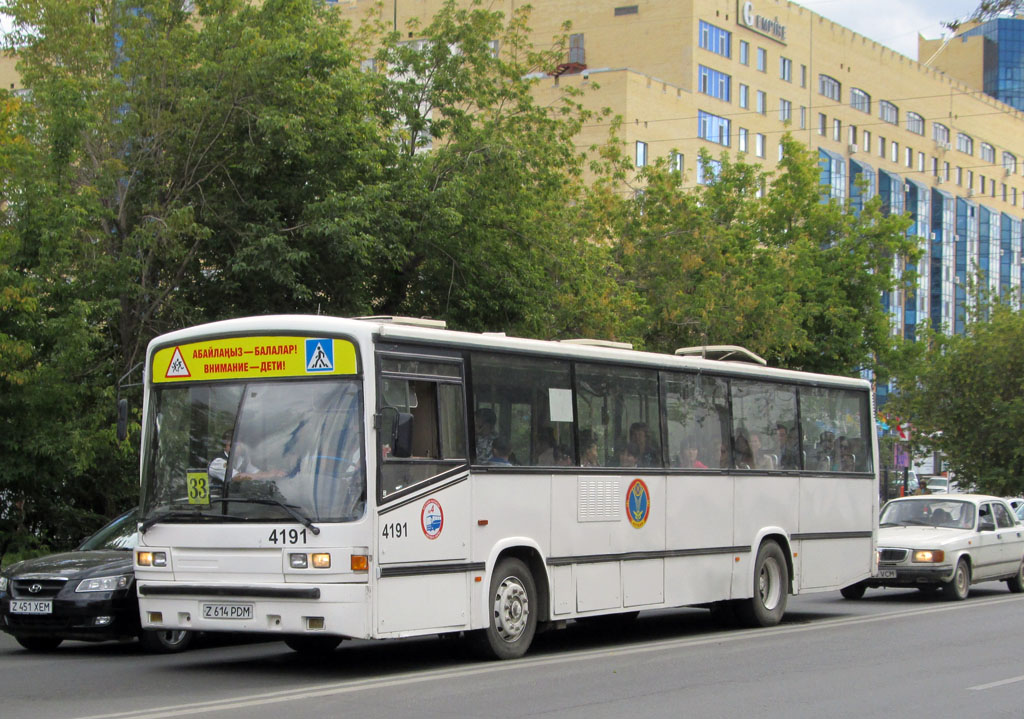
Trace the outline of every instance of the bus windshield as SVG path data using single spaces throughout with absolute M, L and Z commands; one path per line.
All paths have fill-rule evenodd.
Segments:
M 330 522 L 352 521 L 363 516 L 366 492 L 361 393 L 358 379 L 333 379 L 321 381 L 287 381 L 153 387 L 146 459 L 143 464 L 142 521 L 198 521 L 280 520 L 300 516 L 309 521 Z

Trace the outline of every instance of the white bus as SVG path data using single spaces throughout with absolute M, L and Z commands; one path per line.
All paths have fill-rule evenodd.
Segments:
M 280 636 L 296 651 L 332 651 L 343 638 L 387 638 L 465 632 L 491 657 L 514 658 L 526 652 L 538 627 L 558 627 L 574 619 L 692 605 L 706 606 L 751 626 L 772 626 L 781 620 L 789 594 L 837 590 L 872 575 L 878 508 L 877 452 L 870 385 L 861 380 L 766 368 L 757 363 L 649 353 L 592 341 L 554 342 L 450 331 L 433 322 L 383 318 L 342 319 L 317 316 L 273 316 L 225 321 L 174 332 L 154 339 L 147 352 L 141 470 L 141 538 L 134 557 L 142 621 L 146 629 L 255 632 Z

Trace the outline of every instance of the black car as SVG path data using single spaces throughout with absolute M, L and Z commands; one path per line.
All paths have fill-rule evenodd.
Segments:
M 91 641 L 139 639 L 147 649 L 160 652 L 182 651 L 191 643 L 192 635 L 186 631 L 142 631 L 140 623 L 138 601 L 134 580 L 132 551 L 137 543 L 138 512 L 133 510 L 118 517 L 87 539 L 74 551 L 22 561 L 0 572 L 0 629 L 12 635 L 24 648 L 35 651 L 49 651 L 57 648 L 65 639 Z

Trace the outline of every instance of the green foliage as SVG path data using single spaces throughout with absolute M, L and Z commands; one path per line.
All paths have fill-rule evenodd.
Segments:
M 981 491 L 999 495 L 1016 495 L 1024 492 L 1024 448 L 1020 440 L 1024 430 L 1024 357 L 1019 350 L 1024 344 L 1024 315 L 1004 304 L 989 307 L 989 319 L 968 324 L 966 334 L 949 336 L 928 329 L 915 346 L 906 366 L 896 375 L 900 393 L 890 403 L 890 410 L 912 426 L 917 446 L 941 451 L 962 486 L 976 485 Z
M 885 216 L 876 197 L 857 214 L 834 202 L 823 202 L 817 159 L 788 135 L 783 139 L 784 157 L 774 178 L 760 167 L 721 155 L 714 180 L 691 191 L 684 190 L 684 179 L 664 161 L 642 170 L 643 190 L 608 213 L 611 235 L 619 238 L 617 253 L 627 279 L 646 300 L 646 330 L 642 341 L 650 349 L 669 352 L 680 346 L 707 344 L 740 344 L 766 357 L 772 365 L 850 375 L 867 366 L 884 375 L 884 359 L 891 351 L 887 318 L 878 298 L 898 285 L 893 272 L 893 257 L 915 259 L 918 251 L 906 236 L 907 218 Z M 713 159 L 704 153 L 700 161 L 709 167 Z

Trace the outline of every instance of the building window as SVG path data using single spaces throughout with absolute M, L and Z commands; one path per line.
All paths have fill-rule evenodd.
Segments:
M 886 146 L 886 138 L 879 135 L 878 142 L 878 156 L 883 159 L 886 157 L 886 152 L 885 154 Z
M 800 106 L 800 129 L 806 129 L 807 125 L 807 108 L 804 106 Z
M 858 137 L 857 139 L 858 132 L 858 128 L 853 125 L 848 125 L 848 141 L 850 145 L 857 146 Z
M 739 40 L 739 61 L 741 64 L 746 66 L 749 65 L 749 43 L 744 40 Z
M 1007 174 L 1012 174 L 1016 173 L 1017 167 L 1017 159 L 1013 154 L 1004 151 L 1002 154 L 1002 165 Z
M 879 102 L 880 115 L 879 116 L 881 120 L 890 124 L 898 125 L 898 107 L 887 101 L 883 100 Z
M 950 179 L 951 170 L 949 162 L 943 162 L 943 180 L 949 183 Z
M 756 91 L 756 107 L 755 109 L 757 113 L 764 115 L 766 114 L 766 93 L 762 91 Z
M 957 186 L 962 186 L 963 182 L 963 171 L 961 167 L 957 167 L 955 172 L 956 182 Z
M 832 139 L 837 142 L 840 142 L 842 138 L 841 135 L 841 120 L 837 118 L 833 120 L 833 126 Z
M 721 170 L 721 162 L 718 160 L 710 159 L 706 161 L 698 161 L 698 172 L 697 183 L 703 185 L 708 184 L 719 177 Z
M 764 48 L 758 47 L 757 50 L 757 70 L 761 72 L 767 72 L 767 52 Z
M 968 170 L 967 182 L 967 186 L 968 190 L 974 190 L 974 174 L 973 170 Z
M 906 117 L 907 130 L 918 135 L 923 136 L 925 132 L 924 118 L 916 112 L 907 112 Z
M 620 16 L 627 15 L 638 14 L 638 5 L 632 5 L 630 6 L 623 6 L 614 8 L 614 16 Z
M 570 35 L 569 62 L 575 64 L 586 65 L 584 42 L 584 34 L 580 33 Z
M 1005 183 L 1001 183 L 1001 189 L 1002 201 L 1005 203 L 1008 199 L 1008 188 Z
M 931 174 L 936 177 L 939 177 L 939 172 L 938 159 L 935 157 L 931 157 Z
M 738 148 L 739 152 L 748 152 L 748 129 L 740 127 L 742 128 L 738 128 Z
M 755 153 L 757 157 L 764 158 L 765 156 L 765 152 L 766 138 L 764 134 L 759 133 L 755 135 Z
M 871 98 L 869 94 L 857 88 L 850 88 L 850 107 L 869 114 L 871 113 Z
M 727 58 L 731 58 L 731 32 L 701 20 L 699 23 L 699 47 Z
M 957 133 L 957 150 L 968 155 L 973 155 L 973 139 L 969 136 L 963 133 Z
M 807 87 L 807 66 L 802 64 L 801 67 L 801 76 L 800 85 L 803 89 Z
M 862 148 L 865 153 L 871 153 L 871 135 L 870 131 L 865 130 L 862 134 L 862 142 L 863 146 Z
M 780 161 L 781 162 L 784 158 L 784 145 L 781 141 L 778 145 L 778 161 Z
M 841 85 L 839 81 L 827 75 L 819 74 L 819 93 L 839 103 L 841 96 Z
M 950 144 L 950 129 L 941 123 L 933 123 L 933 138 L 935 142 L 944 147 L 949 148 Z
M 788 82 L 792 82 L 792 60 L 788 58 L 780 56 L 780 79 Z
M 918 166 L 917 168 L 918 172 L 925 172 L 926 167 L 926 163 L 925 154 L 922 152 L 918 152 Z
M 739 86 L 739 104 L 740 108 L 745 109 L 749 109 L 749 87 L 746 85 L 741 83 Z
M 824 137 L 827 133 L 827 118 L 825 114 L 819 112 L 818 117 L 818 134 Z
M 890 158 L 892 162 L 897 163 L 899 162 L 899 143 L 894 141 L 891 144 L 891 154 Z
M 993 146 L 983 141 L 980 145 L 980 155 L 982 160 L 987 163 L 994 164 L 995 162 L 995 150 Z
M 676 150 L 671 153 L 670 164 L 672 171 L 682 173 L 684 168 L 684 155 Z
M 784 99 L 780 99 L 779 112 L 779 119 L 783 122 L 791 122 L 792 118 L 792 105 L 790 101 Z
M 904 153 L 905 163 L 908 168 L 913 168 L 913 163 L 914 153 L 911 147 L 908 146 L 904 148 Z
M 731 102 L 731 76 L 713 69 L 700 65 L 698 67 L 698 87 L 700 92 L 722 100 L 726 102 Z
M 730 120 L 704 111 L 699 111 L 698 116 L 698 136 L 703 139 L 725 146 L 730 146 Z
M 636 167 L 643 167 L 647 165 L 647 156 L 648 146 L 646 142 L 640 141 L 636 141 Z

